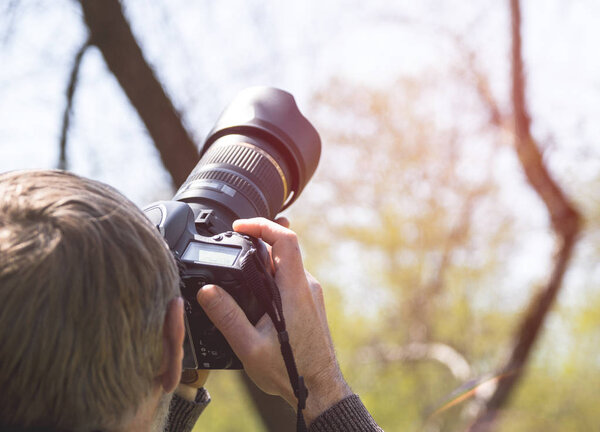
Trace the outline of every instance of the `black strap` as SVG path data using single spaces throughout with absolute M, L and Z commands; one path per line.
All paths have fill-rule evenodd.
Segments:
M 298 401 L 297 412 L 297 432 L 307 432 L 307 427 L 302 412 L 305 408 L 308 395 L 308 390 L 305 384 L 303 376 L 299 375 L 286 328 L 280 292 L 274 280 L 259 257 L 257 253 L 251 253 L 248 259 L 243 261 L 242 268 L 246 281 L 258 300 L 262 305 L 271 319 L 277 331 L 281 351 L 293 391 Z M 178 254 L 173 253 L 180 275 L 180 288 L 184 289 L 185 285 L 181 276 L 185 273 L 185 267 Z
M 308 390 L 305 385 L 303 376 L 299 376 L 291 345 L 289 341 L 289 335 L 286 328 L 281 298 L 279 290 L 275 282 L 256 253 L 253 253 L 242 265 L 242 269 L 246 277 L 248 283 L 259 301 L 263 306 L 271 319 L 278 333 L 278 337 L 281 351 L 293 391 L 298 401 L 297 414 L 297 432 L 306 432 L 307 428 L 302 413 L 306 406 L 306 400 L 308 396 Z

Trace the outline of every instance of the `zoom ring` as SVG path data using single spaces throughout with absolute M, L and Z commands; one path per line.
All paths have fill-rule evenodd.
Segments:
M 244 143 L 230 143 L 219 145 L 214 145 L 210 147 L 196 168 L 190 175 L 186 183 L 199 179 L 210 179 L 224 182 L 246 196 L 254 204 L 258 207 L 264 207 L 258 203 L 264 203 L 268 209 L 262 215 L 272 218 L 281 208 L 286 198 L 285 193 L 284 179 L 285 175 L 278 166 L 253 145 Z

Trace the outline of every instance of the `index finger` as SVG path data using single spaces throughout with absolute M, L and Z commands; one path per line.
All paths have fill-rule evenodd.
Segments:
M 303 270 L 302 260 L 299 246 L 296 234 L 291 230 L 270 220 L 263 218 L 253 218 L 251 219 L 241 219 L 234 222 L 233 227 L 236 232 L 241 232 L 261 239 L 272 246 L 272 254 L 275 266 L 277 267 L 280 261 L 284 260 L 288 265 L 294 265 L 296 270 Z

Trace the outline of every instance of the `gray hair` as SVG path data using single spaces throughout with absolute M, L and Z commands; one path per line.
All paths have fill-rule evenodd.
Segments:
M 165 243 L 156 230 L 137 207 L 114 189 L 104 184 L 60 171 L 23 171 L 0 175 L 0 406 L 0 423 L 5 426 L 50 427 L 75 431 L 112 428 L 130 415 L 149 394 L 162 362 L 162 329 L 167 303 L 178 294 L 178 274 L 176 265 Z

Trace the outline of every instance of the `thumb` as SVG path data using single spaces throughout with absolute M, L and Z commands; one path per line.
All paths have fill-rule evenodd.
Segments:
M 257 331 L 247 318 L 243 311 L 232 297 L 224 290 L 220 287 L 215 285 L 206 285 L 197 292 L 197 300 L 209 318 L 226 339 L 235 353 L 243 362 L 246 355 L 255 344 L 255 342 L 259 335 Z

